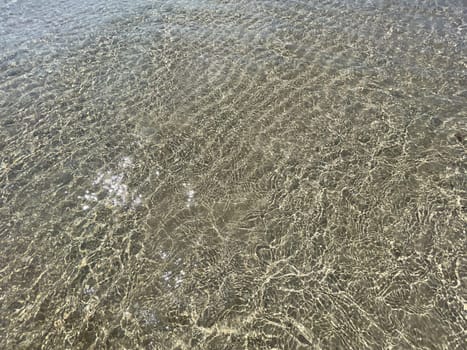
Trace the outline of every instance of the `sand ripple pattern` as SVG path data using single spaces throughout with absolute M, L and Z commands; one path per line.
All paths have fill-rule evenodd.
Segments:
M 466 25 L 462 1 L 268 1 L 144 1 L 129 14 L 102 19 L 101 25 L 84 32 L 81 26 L 51 45 L 47 35 L 5 50 L 0 55 L 0 349 L 215 349 L 462 349 L 465 345 L 467 295 L 466 248 Z

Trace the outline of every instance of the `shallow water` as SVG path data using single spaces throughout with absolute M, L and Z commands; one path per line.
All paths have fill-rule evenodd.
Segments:
M 467 322 L 466 267 L 466 21 L 463 1 L 342 0 L 338 1 L 235 1 L 223 0 L 173 1 L 2 1 L 0 10 L 0 349 L 463 349 Z

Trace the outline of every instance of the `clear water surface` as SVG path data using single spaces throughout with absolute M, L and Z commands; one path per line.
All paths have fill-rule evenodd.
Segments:
M 464 1 L 344 0 L 171 0 L 101 1 L 1 0 L 0 9 L 0 349 L 465 349 L 467 297 L 466 292 L 466 100 L 466 10 Z

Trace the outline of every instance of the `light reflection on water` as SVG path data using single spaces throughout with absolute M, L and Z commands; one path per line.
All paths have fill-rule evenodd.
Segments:
M 126 176 L 125 171 L 130 171 L 133 166 L 131 158 L 125 156 L 118 165 L 118 169 L 119 173 L 114 173 L 110 171 L 100 172 L 92 183 L 92 186 L 96 188 L 98 192 L 93 192 L 86 190 L 84 196 L 80 197 L 88 204 L 83 204 L 83 210 L 86 210 L 90 208 L 89 204 L 93 202 L 98 202 L 99 200 L 98 193 L 100 192 L 104 192 L 102 201 L 112 206 L 136 208 L 142 204 L 142 199 L 141 195 L 130 192 L 125 181 Z
M 461 349 L 465 327 L 465 280 L 462 269 L 465 258 L 466 157 L 465 22 L 462 1 L 218 1 L 41 1 L 11 1 L 0 4 L 0 318 L 0 348 L 86 349 L 91 348 L 194 349 L 332 349 L 432 348 Z

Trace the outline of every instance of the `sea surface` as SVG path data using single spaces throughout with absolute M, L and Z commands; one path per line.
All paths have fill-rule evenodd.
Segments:
M 459 350 L 467 348 L 467 7 L 463 0 L 106 0 L 0 0 L 0 349 L 126 349 L 263 350 L 284 349 L 342 350 L 389 349 Z

